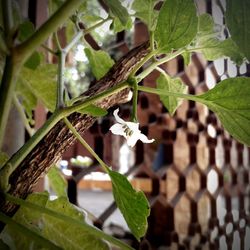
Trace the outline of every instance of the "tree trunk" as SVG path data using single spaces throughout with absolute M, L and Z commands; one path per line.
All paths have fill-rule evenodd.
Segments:
M 30 193 L 32 192 L 32 189 L 39 179 L 46 174 L 52 164 L 58 161 L 67 148 L 71 146 L 74 143 L 75 139 L 73 135 L 69 130 L 63 121 L 59 121 L 56 125 L 40 142 L 13 173 L 10 177 L 9 182 L 11 186 L 9 193 L 17 197 L 24 198 Z M 107 75 L 98 81 L 88 90 L 83 94 L 87 96 L 93 96 L 110 88 L 126 80 L 133 69 L 149 52 L 149 47 L 148 43 L 145 43 L 140 46 L 132 50 L 126 55 L 119 60 L 107 74 Z M 68 118 L 75 128 L 82 134 L 95 122 L 95 118 L 88 115 L 82 115 L 78 113 L 74 113 L 68 117 Z M 128 88 L 98 102 L 98 106 L 107 109 L 117 104 L 126 102 L 126 98 L 129 90 Z M 18 207 L 14 204 L 2 200 L 0 203 L 0 210 L 6 214 L 12 216 Z

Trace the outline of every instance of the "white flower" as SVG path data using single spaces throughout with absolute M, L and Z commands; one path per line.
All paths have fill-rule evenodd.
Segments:
M 140 140 L 144 143 L 151 143 L 155 140 L 153 139 L 149 140 L 144 134 L 143 135 L 139 129 L 139 123 L 130 122 L 126 122 L 118 116 L 119 109 L 116 109 L 113 114 L 117 122 L 117 123 L 113 125 L 110 129 L 112 133 L 116 135 L 120 135 L 124 136 L 127 140 L 127 144 L 132 147 L 135 145 L 138 140 Z

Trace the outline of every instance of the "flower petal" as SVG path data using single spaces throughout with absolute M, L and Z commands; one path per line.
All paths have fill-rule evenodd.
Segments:
M 124 133 L 123 125 L 118 123 L 114 124 L 114 125 L 110 127 L 111 132 L 116 135 L 119 135 L 126 136 L 125 131 Z
M 140 133 L 139 127 L 139 123 L 129 122 L 125 122 L 129 129 L 133 131 L 134 133 L 138 133 L 139 132 Z
M 154 142 L 154 139 L 148 139 L 147 136 L 141 133 L 139 136 L 139 139 L 144 143 L 150 143 Z
M 133 147 L 134 147 L 134 146 L 139 139 L 140 134 L 139 136 L 138 133 L 133 133 L 132 135 L 127 138 L 127 142 L 128 146 Z
M 115 118 L 118 123 L 125 124 L 125 121 L 121 118 L 118 116 L 119 108 L 117 108 L 113 113 L 113 114 Z

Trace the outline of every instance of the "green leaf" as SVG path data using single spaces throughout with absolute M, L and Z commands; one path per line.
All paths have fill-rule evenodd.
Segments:
M 115 171 L 109 170 L 109 175 L 111 179 L 112 183 L 113 191 L 113 195 L 117 205 L 124 217 L 131 231 L 138 241 L 145 234 L 147 229 L 147 218 L 150 213 L 150 207 L 146 197 L 142 191 L 138 191 L 134 190 L 130 183 L 125 176 Z
M 100 117 L 104 116 L 108 114 L 107 110 L 104 109 L 99 107 L 92 104 L 88 106 L 83 109 L 78 111 L 79 112 L 83 114 L 88 114 L 95 117 Z
M 26 40 L 35 32 L 35 28 L 32 22 L 28 21 L 26 21 L 21 24 L 20 25 L 18 31 L 19 31 L 18 34 L 18 39 L 21 43 L 22 42 Z
M 11 227 L 7 225 L 4 229 L 1 234 L 1 237 L 6 244 L 12 249 L 42 249 L 42 246 L 36 243 L 35 240 L 33 241 L 27 236 L 25 236 L 22 232 L 18 232 Z M 42 228 L 43 227 L 42 218 L 40 213 L 36 211 L 32 211 L 32 213 L 30 209 L 24 207 L 20 207 L 16 214 L 14 215 L 13 219 L 19 223 L 40 234 L 41 234 Z M 45 207 L 48 200 L 48 193 L 35 193 L 33 194 L 28 196 L 27 201 L 33 202 L 40 206 Z
M 155 30 L 158 13 L 155 9 L 154 11 L 154 7 L 157 2 L 156 0 L 135 0 L 132 5 L 132 7 L 135 12 L 136 17 L 137 17 L 143 21 L 148 27 L 150 31 L 151 31 Z
M 49 180 L 49 184 L 57 196 L 61 197 L 67 197 L 67 182 L 56 165 L 53 165 L 50 169 L 48 173 L 47 174 Z
M 30 85 L 26 84 L 24 80 L 21 78 L 19 78 L 16 85 L 15 93 L 20 101 L 21 101 L 22 105 L 24 108 L 28 119 L 30 124 L 32 124 L 34 123 L 33 118 L 33 114 L 32 112 L 35 108 L 37 104 L 37 98 L 34 94 Z
M 124 30 L 130 30 L 132 27 L 133 23 L 131 18 L 129 18 L 127 23 L 125 24 L 127 25 L 123 25 L 117 17 L 115 17 L 114 19 L 113 17 L 113 22 L 111 23 L 110 28 L 111 29 L 116 33 L 120 32 Z
M 2 166 L 8 161 L 9 157 L 7 154 L 1 151 L 0 152 L 0 170 Z
M 109 249 L 108 245 L 102 239 L 92 235 L 81 227 L 75 224 L 71 224 L 62 220 L 46 214 L 42 214 L 33 209 L 22 206 L 13 217 L 16 221 L 38 233 L 43 237 L 49 240 L 63 249 L 70 249 L 75 250 L 82 249 L 105 250 Z M 69 217 L 75 219 L 80 222 L 85 222 L 85 217 L 82 211 L 70 203 L 66 197 L 61 197 L 53 201 L 49 200 L 48 193 L 34 193 L 28 196 L 27 200 L 32 203 L 40 206 L 46 208 L 53 210 L 58 213 Z M 43 249 L 34 241 L 32 241 L 22 233 L 15 231 L 8 226 L 6 226 L 4 230 L 0 235 L 4 242 L 12 248 L 10 249 Z
M 129 14 L 127 10 L 124 6 L 122 6 L 121 2 L 118 0 L 104 0 L 104 1 L 107 5 L 109 8 L 110 13 L 111 11 L 111 16 L 116 17 L 118 18 L 123 26 L 127 26 L 126 25 L 128 22 L 129 18 Z
M 101 79 L 110 69 L 114 64 L 114 62 L 109 55 L 104 51 L 98 51 L 94 50 L 91 48 L 85 48 L 84 50 L 86 55 L 88 58 L 91 68 L 92 71 L 97 80 Z
M 33 70 L 37 69 L 37 68 L 40 64 L 41 63 L 41 59 L 40 55 L 36 50 L 28 59 L 25 63 L 24 66 L 28 68 Z
M 178 49 L 184 47 L 190 43 L 194 38 L 197 32 L 198 19 L 196 13 L 196 8 L 193 0 L 166 0 L 160 10 L 156 27 L 155 34 L 155 39 L 157 43 L 160 52 L 168 53 L 173 49 Z
M 226 19 L 226 25 L 227 25 L 231 35 L 232 40 L 238 45 L 239 49 L 250 62 L 250 48 L 249 44 L 250 38 L 250 28 L 249 30 L 250 24 L 250 1 L 248 0 L 227 0 L 226 3 L 226 15 L 225 13 Z
M 194 51 L 197 47 L 197 51 L 201 51 L 204 55 L 207 60 L 215 60 L 222 57 L 228 57 L 238 65 L 242 64 L 243 60 L 243 56 L 238 47 L 231 38 L 226 39 L 222 41 L 217 38 L 218 32 L 215 31 L 215 25 L 212 17 L 208 14 L 204 14 L 200 16 L 199 15 L 199 20 L 198 31 L 194 48 Z
M 52 64 L 47 64 L 39 66 L 36 70 L 32 70 L 27 68 L 23 68 L 20 74 L 20 79 L 29 89 L 37 99 L 41 100 L 46 107 L 51 111 L 54 111 L 56 104 L 56 90 L 57 86 L 56 82 L 57 70 L 57 66 Z
M 191 58 L 191 53 L 187 51 L 186 51 L 183 53 L 182 54 L 184 61 L 184 65 L 187 66 L 190 64 Z
M 162 90 L 163 94 L 165 90 L 165 92 L 183 93 L 183 94 L 187 92 L 187 86 L 184 84 L 182 82 L 180 78 L 171 78 L 166 75 L 161 74 L 157 80 L 157 89 Z M 182 99 L 171 96 L 166 96 L 160 95 L 160 99 L 164 105 L 168 110 L 171 116 L 172 115 L 173 115 L 178 107 L 182 102 Z
M 200 102 L 208 106 L 209 109 L 216 113 L 225 129 L 236 139 L 242 143 L 247 144 L 245 145 L 250 146 L 250 82 L 250 78 L 244 77 L 238 77 L 227 79 L 222 81 L 213 88 L 204 94 L 197 96 L 200 100 Z
M 78 226 L 67 223 L 62 220 L 59 220 L 48 215 L 44 214 L 43 219 L 44 217 L 44 229 L 43 233 L 46 238 L 61 246 L 65 249 L 70 249 L 75 250 L 82 249 L 105 250 L 109 249 L 108 245 L 102 240 L 92 235 Z M 78 209 L 73 205 L 69 203 L 65 197 L 59 197 L 58 199 L 51 201 L 47 202 L 47 208 L 51 209 L 59 213 L 61 213 L 79 221 L 84 221 L 85 219 L 84 214 Z

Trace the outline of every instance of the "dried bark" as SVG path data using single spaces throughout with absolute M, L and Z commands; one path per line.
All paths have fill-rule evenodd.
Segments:
M 24 198 L 30 193 L 31 193 L 34 186 L 41 177 L 46 174 L 52 164 L 58 161 L 67 148 L 69 147 L 74 143 L 75 139 L 73 135 L 66 126 L 64 122 L 60 121 L 56 125 L 40 142 L 24 160 L 11 176 L 9 181 L 11 186 L 9 193 L 17 197 Z M 95 85 L 83 94 L 87 96 L 92 96 L 110 88 L 123 81 L 126 80 L 130 73 L 134 68 L 148 53 L 148 43 L 145 43 L 140 46 L 132 50 L 126 55 L 119 60 L 107 74 L 107 75 L 94 84 Z M 68 118 L 77 130 L 82 134 L 95 122 L 95 118 L 88 115 L 82 115 L 78 113 L 74 113 Z M 106 109 L 123 102 L 126 102 L 126 98 L 129 90 L 125 89 L 99 102 L 98 105 Z M 17 206 L 8 202 L 2 201 L 0 204 L 0 210 L 6 214 L 11 216 L 15 213 Z

